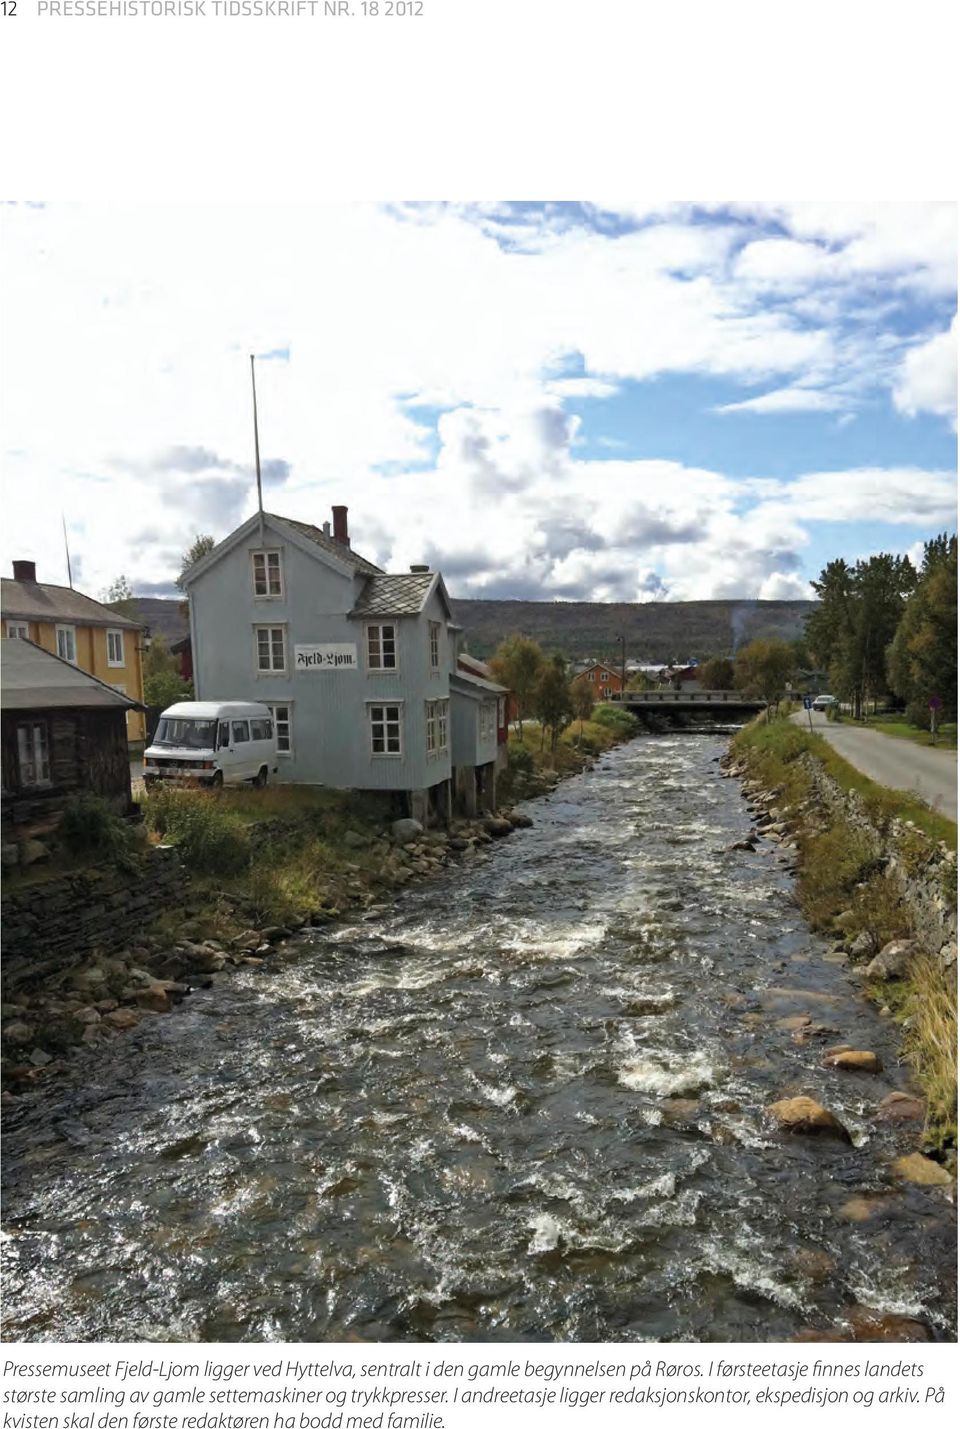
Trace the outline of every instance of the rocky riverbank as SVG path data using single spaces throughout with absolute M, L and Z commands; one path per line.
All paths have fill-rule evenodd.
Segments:
M 730 849 L 748 855 L 770 840 L 779 847 L 796 877 L 798 902 L 814 927 L 832 938 L 829 960 L 847 966 L 885 1018 L 896 1017 L 904 1031 L 903 1058 L 913 1068 L 916 1084 L 910 1094 L 894 1094 L 879 1105 L 876 1113 L 887 1120 L 914 1121 L 928 1156 L 917 1154 L 899 1159 L 896 1174 L 922 1185 L 951 1185 L 956 1165 L 956 852 L 922 834 L 913 823 L 893 818 L 878 827 L 864 800 L 840 787 L 807 749 L 790 756 L 773 725 L 768 736 L 761 725 L 737 739 L 720 763 L 723 776 L 739 779 L 754 827 Z M 801 1096 L 773 1104 L 769 1111 L 788 1131 L 844 1137 L 846 1132 L 827 1109 Z M 840 1045 L 824 1049 L 824 1065 L 867 1073 L 883 1070 L 873 1050 Z M 805 1017 L 791 1033 L 797 1042 L 828 1038 L 830 1030 Z
M 328 924 L 351 912 L 382 910 L 393 896 L 412 882 L 428 879 L 452 865 L 470 863 L 490 844 L 534 823 L 528 814 L 507 810 L 475 820 L 455 820 L 447 830 L 426 830 L 414 819 L 395 820 L 388 828 L 344 831 L 338 877 L 330 880 L 331 902 L 319 911 L 293 913 L 283 925 L 265 923 L 257 915 L 255 901 L 240 891 L 195 886 L 182 870 L 180 904 L 171 907 L 122 948 L 111 937 L 97 950 L 72 958 L 62 950 L 54 968 L 38 955 L 36 975 L 20 964 L 16 978 L 5 985 L 2 1015 L 4 1099 L 59 1072 L 75 1050 L 106 1044 L 137 1026 L 146 1017 L 168 1014 L 196 988 L 208 988 L 238 968 L 255 968 L 266 974 L 297 953 L 293 939 L 304 927 Z M 539 780 L 544 792 L 557 781 Z M 260 837 L 270 837 L 270 828 L 261 828 Z

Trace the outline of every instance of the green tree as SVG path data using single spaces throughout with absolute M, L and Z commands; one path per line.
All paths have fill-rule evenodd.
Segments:
M 794 652 L 788 643 L 779 639 L 755 639 L 738 651 L 735 662 L 735 681 L 737 689 L 764 699 L 768 705 L 775 703 L 781 696 L 788 681 L 794 670 Z
M 522 635 L 511 635 L 501 643 L 491 660 L 490 665 L 496 680 L 510 690 L 514 696 L 516 704 L 518 732 L 522 740 L 523 728 L 523 718 L 532 712 L 537 683 L 545 665 L 545 658 L 541 647 L 534 641 Z
M 180 700 L 192 699 L 192 685 L 182 677 L 176 657 L 169 651 L 165 638 L 159 634 L 151 639 L 143 660 L 144 686 L 144 699 L 146 704 L 163 708 Z
M 593 712 L 594 702 L 594 695 L 589 682 L 585 679 L 572 681 L 570 688 L 570 695 L 573 714 L 579 721 L 578 743 L 582 739 L 584 720 L 589 720 Z
M 535 710 L 541 724 L 541 749 L 543 745 L 545 733 L 549 732 L 551 751 L 555 750 L 559 737 L 570 723 L 574 713 L 570 685 L 567 677 L 565 663 L 562 655 L 556 654 L 542 669 L 535 688 Z
M 832 691 L 852 704 L 855 717 L 861 717 L 867 699 L 882 696 L 887 688 L 887 652 L 904 611 L 905 602 L 916 581 L 916 573 L 907 558 L 881 553 L 850 567 L 843 559 L 830 562 L 813 585 L 821 601 L 806 621 L 806 641 L 819 664 L 828 670 Z
M 915 724 L 926 724 L 928 700 L 936 695 L 944 702 L 940 718 L 955 719 L 957 712 L 957 537 L 943 534 L 926 543 L 917 586 L 907 601 L 888 653 L 888 670 L 891 687 L 900 698 L 907 702 L 908 715 Z
M 198 534 L 186 552 L 182 556 L 180 573 L 175 582 L 178 589 L 185 593 L 186 588 L 185 579 L 192 567 L 210 552 L 214 547 L 216 543 L 213 536 L 204 534 Z
M 734 686 L 734 679 L 735 673 L 733 661 L 727 657 L 713 657 L 699 667 L 698 675 L 701 688 L 708 690 L 732 690 Z
M 638 692 L 643 692 L 654 688 L 654 683 L 649 674 L 644 671 L 637 671 L 631 677 L 628 682 L 626 687 L 627 691 Z
M 139 619 L 138 609 L 129 580 L 125 575 L 121 574 L 113 580 L 109 586 L 101 593 L 101 601 L 122 616 L 135 621 Z

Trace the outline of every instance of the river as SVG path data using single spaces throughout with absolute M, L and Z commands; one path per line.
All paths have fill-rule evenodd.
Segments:
M 720 735 L 638 738 L 529 808 L 537 822 L 468 864 L 408 890 L 386 910 L 309 936 L 269 971 L 242 970 L 100 1050 L 82 1054 L 58 1080 L 17 1100 L 5 1133 L 6 1338 L 72 1340 L 787 1340 L 802 1334 L 832 1335 L 865 1310 L 919 1320 L 936 1340 L 954 1336 L 956 1231 L 949 1206 L 935 1194 L 893 1181 L 890 1160 L 915 1147 L 916 1131 L 874 1119 L 881 1096 L 908 1083 L 897 1063 L 897 1030 L 871 1007 L 794 906 L 785 856 L 771 846 L 752 854 L 726 851 L 749 825 L 737 782 L 717 777 Z M 854 1145 L 782 1134 L 770 1126 L 763 1107 L 794 1091 L 820 1098 L 851 1131 Z M 879 1052 L 886 1070 L 879 1077 L 821 1069 L 822 1041 L 798 1045 L 781 1019 L 805 1013 L 835 1029 L 828 1039 Z

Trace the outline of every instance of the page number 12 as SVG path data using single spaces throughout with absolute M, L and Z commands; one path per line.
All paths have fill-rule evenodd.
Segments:
M 17 7 L 17 0 L 0 0 L 2 4 L 2 14 L 7 17 L 15 15 Z

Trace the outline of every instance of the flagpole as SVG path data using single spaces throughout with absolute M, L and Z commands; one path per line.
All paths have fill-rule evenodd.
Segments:
M 250 360 L 253 407 L 253 418 L 257 491 L 260 533 L 261 544 L 265 544 L 265 536 L 259 439 L 257 401 L 255 375 L 255 357 L 251 353 Z
M 68 576 L 68 583 L 71 590 L 73 589 L 72 572 L 69 548 L 66 524 L 65 519 L 65 513 L 62 512 L 62 521 Z

